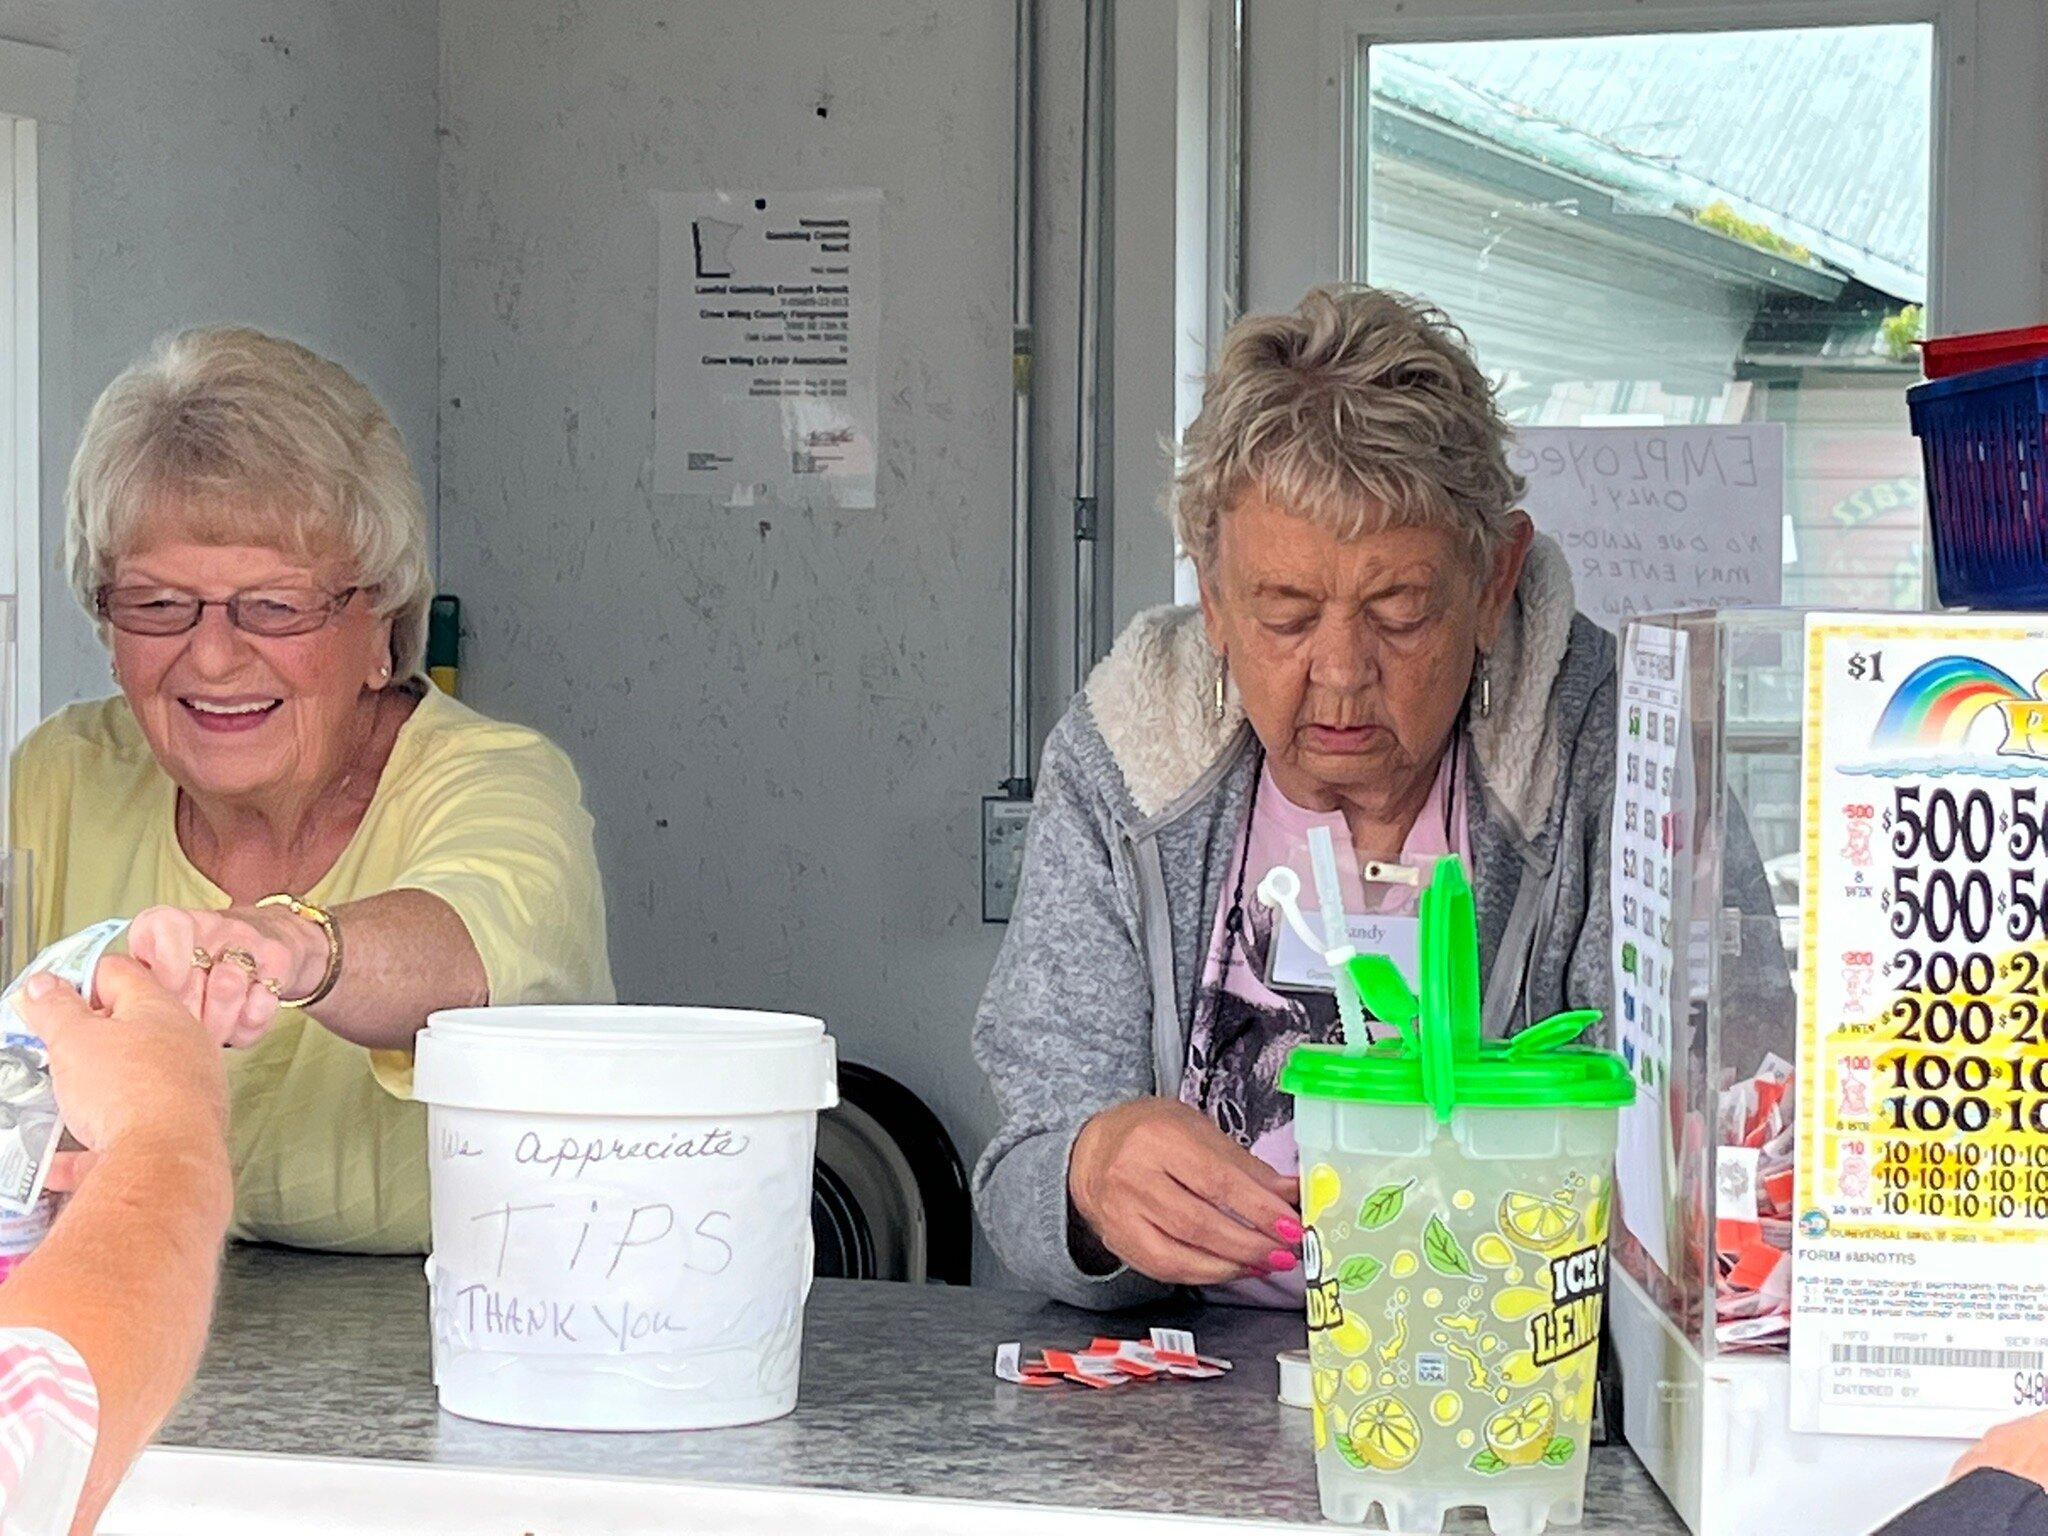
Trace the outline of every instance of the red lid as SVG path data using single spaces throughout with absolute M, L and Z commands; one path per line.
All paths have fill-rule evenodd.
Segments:
M 1921 342 L 1924 373 L 1929 380 L 2048 356 L 2048 324 L 1932 339 Z

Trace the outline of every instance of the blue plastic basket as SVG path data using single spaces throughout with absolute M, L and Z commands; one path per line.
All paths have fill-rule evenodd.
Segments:
M 1944 605 L 1986 608 L 2048 609 L 2048 357 L 1926 382 L 1907 391 L 1911 425 L 1922 446 L 1938 596 Z

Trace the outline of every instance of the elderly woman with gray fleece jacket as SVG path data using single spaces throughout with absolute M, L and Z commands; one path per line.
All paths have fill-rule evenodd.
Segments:
M 1403 878 L 1446 852 L 1463 857 L 1475 886 L 1488 1032 L 1499 1037 L 1561 1009 L 1610 1006 L 1608 825 L 1614 783 L 1613 640 L 1576 612 L 1566 560 L 1516 506 L 1523 485 L 1506 466 L 1506 427 L 1462 337 L 1439 312 L 1384 291 L 1315 290 L 1293 313 L 1247 319 L 1230 333 L 1181 452 L 1172 511 L 1200 579 L 1201 605 L 1137 617 L 1047 739 L 1018 900 L 974 1032 L 1005 1119 L 973 1176 L 979 1213 L 998 1255 L 1021 1280 L 1063 1301 L 1103 1309 L 1143 1302 L 1189 1284 L 1220 1300 L 1291 1306 L 1301 1299 L 1291 1103 L 1275 1079 L 1293 1045 L 1337 1036 L 1335 996 L 1286 971 L 1271 915 L 1252 895 L 1266 870 L 1301 857 L 1312 829 L 1328 828 L 1345 864 L 1346 910 L 1398 926 L 1415 898 Z

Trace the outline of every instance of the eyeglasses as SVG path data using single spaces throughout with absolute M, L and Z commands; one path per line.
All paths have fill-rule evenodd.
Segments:
M 142 587 L 101 587 L 94 597 L 97 615 L 124 633 L 165 638 L 194 630 L 208 607 L 222 608 L 235 628 L 261 637 L 276 638 L 304 635 L 324 627 L 362 588 L 353 586 L 334 593 L 310 588 L 257 589 L 238 592 L 223 600 L 206 600 L 179 590 Z

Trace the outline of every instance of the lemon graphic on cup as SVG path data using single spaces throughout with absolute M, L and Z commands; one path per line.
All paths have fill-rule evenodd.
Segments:
M 1576 1423 L 1589 1423 L 1598 1381 L 1592 1372 L 1587 1372 L 1577 1385 L 1568 1389 L 1562 1405 L 1562 1410 L 1566 1418 Z
M 1389 1363 L 1399 1357 L 1407 1345 L 1409 1334 L 1407 1315 L 1405 1309 L 1395 1317 L 1393 1332 L 1381 1347 L 1380 1354 L 1382 1360 Z
M 1353 1451 L 1369 1466 L 1382 1471 L 1399 1471 L 1414 1460 L 1420 1445 L 1420 1430 L 1413 1413 L 1399 1398 L 1387 1393 L 1362 1405 L 1352 1423 L 1350 1433 Z
M 1533 1287 L 1508 1287 L 1496 1292 L 1491 1301 L 1491 1309 L 1496 1317 L 1503 1322 L 1512 1323 L 1520 1321 L 1547 1304 L 1550 1299 L 1549 1292 Z
M 1505 1408 L 1488 1420 L 1484 1428 L 1484 1437 L 1488 1448 L 1506 1466 L 1527 1466 L 1541 1460 L 1551 1440 L 1556 1422 L 1555 1404 L 1548 1393 L 1539 1392 L 1515 1405 Z
M 1369 1326 L 1354 1312 L 1346 1308 L 1343 1313 L 1342 1323 L 1330 1332 L 1330 1343 L 1340 1354 L 1351 1357 L 1362 1355 L 1372 1344 L 1372 1333 Z
M 1473 1246 L 1473 1256 L 1482 1264 L 1491 1268 L 1505 1268 L 1514 1262 L 1513 1251 L 1497 1233 L 1485 1232 L 1478 1237 Z
M 1581 1235 L 1582 1216 L 1574 1207 L 1557 1199 L 1511 1190 L 1501 1198 L 1497 1213 L 1501 1232 L 1518 1247 L 1546 1257 L 1561 1253 L 1576 1245 Z
M 1304 1224 L 1313 1226 L 1322 1214 L 1338 1199 L 1341 1193 L 1340 1177 L 1334 1168 L 1327 1164 L 1317 1164 L 1312 1168 L 1303 1182 L 1303 1199 L 1302 1214 Z
M 1520 1388 L 1534 1384 L 1543 1374 L 1543 1368 L 1535 1363 L 1532 1351 L 1526 1349 L 1508 1355 L 1496 1367 L 1499 1376 L 1509 1387 Z
M 1448 1427 L 1456 1422 L 1463 1412 L 1463 1400 L 1457 1392 L 1445 1391 L 1438 1394 L 1432 1403 L 1432 1416 L 1437 1424 Z

